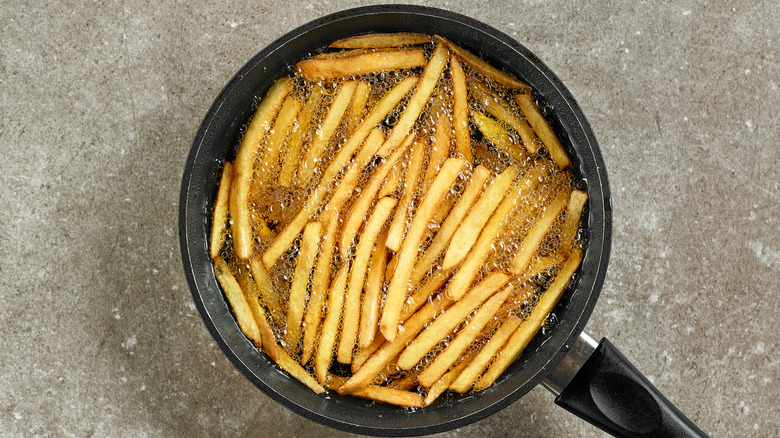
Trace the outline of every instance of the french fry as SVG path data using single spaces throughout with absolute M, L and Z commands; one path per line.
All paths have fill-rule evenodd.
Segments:
M 351 365 L 351 369 L 354 374 L 378 348 L 386 342 L 383 336 L 379 333 L 375 333 L 374 339 L 369 346 L 365 347 L 360 347 L 354 352 Z
M 315 262 L 322 228 L 321 223 L 317 222 L 311 222 L 304 228 L 299 251 L 298 258 L 293 276 L 288 303 L 287 322 L 287 344 L 295 351 L 297 351 L 300 335 L 300 326 L 303 319 L 305 307 L 307 286 L 309 283 L 309 278 Z
M 230 187 L 233 175 L 232 164 L 227 161 L 224 166 L 220 181 L 216 198 L 212 220 L 212 226 L 210 242 L 210 258 L 215 261 L 219 256 L 221 252 L 227 230 L 228 216 L 228 207 L 230 191 Z
M 453 110 L 452 114 L 454 130 L 455 144 L 455 149 L 467 162 L 472 163 L 473 159 L 471 151 L 470 142 L 471 138 L 468 119 L 468 101 L 466 79 L 465 74 L 456 56 L 452 55 L 450 59 L 450 68 L 452 84 L 452 88 Z
M 428 278 L 426 282 L 419 287 L 405 302 L 403 310 L 399 319 L 403 321 L 407 319 L 426 303 L 429 298 L 442 288 L 449 278 L 451 272 L 438 270 Z
M 547 150 L 560 169 L 565 169 L 571 166 L 571 161 L 562 145 L 549 124 L 539 110 L 530 94 L 517 94 L 515 99 L 529 123 L 541 140 Z
M 514 333 L 488 369 L 477 382 L 472 389 L 479 391 L 491 385 L 522 352 L 541 327 L 548 315 L 554 308 L 567 286 L 572 276 L 579 266 L 582 258 L 582 251 L 577 247 L 571 254 L 560 270 L 548 289 L 544 292 L 534 308 Z
M 466 162 L 462 159 L 450 158 L 445 163 L 423 199 L 419 209 L 413 219 L 406 237 L 398 254 L 399 260 L 387 292 L 380 322 L 380 328 L 385 338 L 391 342 L 395 339 L 399 318 L 409 286 L 409 281 L 416 261 L 420 243 L 427 229 L 429 223 L 439 204 L 463 168 Z
M 407 373 L 403 378 L 395 380 L 387 386 L 400 390 L 407 391 L 417 386 L 416 374 L 412 373 Z
M 276 170 L 279 162 L 280 153 L 286 136 L 300 109 L 300 102 L 293 96 L 289 94 L 279 112 L 265 144 L 261 151 L 260 165 L 255 174 L 257 179 L 254 183 L 260 185 L 267 183 Z
M 400 355 L 397 361 L 398 366 L 402 369 L 409 370 L 446 336 L 472 312 L 510 280 L 510 276 L 500 272 L 495 272 L 474 288 L 429 325 L 418 337 L 414 339 Z
M 490 218 L 470 251 L 453 276 L 449 284 L 447 293 L 455 300 L 460 299 L 470 287 L 484 263 L 494 241 L 506 224 L 506 220 L 515 210 L 517 205 L 524 196 L 537 187 L 544 172 L 539 166 L 528 171 L 520 185 L 520 188 L 511 188 L 499 206 Z
M 411 142 L 412 138 L 411 135 L 404 146 L 397 150 L 379 166 L 361 191 L 361 196 L 356 198 L 345 217 L 342 227 L 342 232 L 339 249 L 342 257 L 346 257 L 350 250 L 354 239 L 363 221 L 381 186 L 388 174 L 395 164 L 403 155 L 406 149 Z
M 486 181 L 490 175 L 490 171 L 485 167 L 480 165 L 474 170 L 466 188 L 461 196 L 445 220 L 436 234 L 432 242 L 415 266 L 411 279 L 411 284 L 418 284 L 427 274 L 440 254 L 450 242 L 453 236 L 479 195 L 483 192 L 483 188 Z
M 391 170 L 381 187 L 377 195 L 377 198 L 381 198 L 392 195 L 397 189 L 403 177 L 403 170 L 405 166 L 405 159 L 402 158 L 397 161 Z
M 403 190 L 388 232 L 388 238 L 386 244 L 387 248 L 397 253 L 400 248 L 405 231 L 409 208 L 415 194 L 417 184 L 424 159 L 425 149 L 423 144 L 416 140 L 412 147 L 411 157 L 406 174 Z
M 561 253 L 557 253 L 550 256 L 542 256 L 534 258 L 529 267 L 525 270 L 520 278 L 524 281 L 525 280 L 535 277 L 540 274 L 559 264 L 565 260 Z
M 385 140 L 385 135 L 380 127 L 373 128 L 365 139 L 364 145 L 354 160 L 354 163 L 356 163 L 362 168 L 370 162 Z
M 242 137 L 234 164 L 233 170 L 234 174 L 230 195 L 230 214 L 232 222 L 231 233 L 236 256 L 240 259 L 248 259 L 252 253 L 252 236 L 251 215 L 248 204 L 250 188 L 255 162 L 260 149 L 260 142 L 270 128 L 273 119 L 279 110 L 283 101 L 293 88 L 292 80 L 288 78 L 281 78 L 273 84 L 261 101 Z
M 286 314 L 284 307 L 280 300 L 279 294 L 275 292 L 268 273 L 259 256 L 254 256 L 250 261 L 250 267 L 254 281 L 258 288 L 260 300 L 273 316 L 279 317 Z
M 420 408 L 424 406 L 422 396 L 418 393 L 400 389 L 374 385 L 370 385 L 365 388 L 356 391 L 350 394 L 356 397 L 368 399 L 374 401 L 386 403 L 403 407 L 407 407 Z M 337 389 L 339 384 L 343 383 L 345 379 L 339 376 L 329 375 L 330 379 L 329 386 L 330 389 Z
M 298 179 L 303 186 L 308 185 L 315 172 L 318 163 L 322 160 L 322 156 L 346 112 L 357 85 L 356 81 L 347 81 L 341 85 L 328 110 L 320 126 L 314 134 L 305 158 L 298 169 Z
M 463 260 L 466 256 L 493 213 L 504 198 L 518 172 L 517 167 L 509 166 L 499 175 L 493 181 L 482 194 L 461 223 L 454 235 L 445 255 L 442 265 L 442 269 L 447 270 L 453 268 Z
M 448 51 L 443 45 L 439 44 L 434 49 L 434 51 L 421 76 L 420 81 L 412 96 L 408 102 L 401 116 L 379 152 L 380 155 L 386 156 L 393 152 L 403 141 L 407 136 L 427 103 L 437 84 L 447 64 L 449 56 Z
M 369 83 L 365 81 L 358 81 L 350 106 L 349 113 L 349 122 L 350 130 L 356 129 L 359 125 L 363 116 L 371 93 L 371 89 Z
M 531 127 L 524 120 L 517 116 L 515 112 L 504 99 L 492 91 L 482 83 L 474 82 L 472 85 L 472 90 L 475 100 L 482 104 L 490 114 L 500 121 L 511 127 L 520 137 L 526 149 L 532 153 L 537 153 L 539 147 L 538 143 L 538 139 Z
M 359 242 L 350 273 L 349 284 L 346 297 L 340 342 L 337 354 L 337 360 L 341 363 L 351 363 L 353 350 L 355 344 L 359 326 L 361 299 L 366 272 L 374 245 L 397 201 L 392 198 L 386 197 L 378 201 L 371 216 L 366 225 Z
M 559 193 L 532 227 L 523 240 L 519 249 L 511 261 L 509 271 L 516 275 L 522 274 L 528 266 L 536 251 L 539 247 L 560 214 L 568 202 L 569 195 L 565 190 L 561 190 Z
M 521 319 L 516 316 L 512 315 L 506 319 L 488 341 L 462 370 L 460 374 L 450 384 L 449 389 L 458 393 L 465 393 L 470 389 L 478 377 L 483 373 L 497 353 L 507 342 L 510 337 L 521 323 Z
M 322 325 L 321 333 L 316 351 L 314 357 L 314 365 L 315 375 L 320 383 L 326 382 L 327 372 L 333 357 L 335 343 L 339 332 L 338 329 L 342 314 L 345 292 L 349 270 L 348 264 L 344 263 L 341 267 L 331 283 L 329 293 L 327 310 Z
M 325 390 L 312 375 L 311 375 L 282 348 L 278 349 L 278 356 L 276 363 L 284 370 L 297 380 L 302 383 L 317 394 L 323 393 Z
M 566 214 L 562 228 L 561 235 L 564 245 L 573 245 L 584 207 L 588 197 L 587 193 L 579 190 L 573 190 L 568 203 Z
M 335 250 L 335 244 L 338 228 L 339 213 L 337 209 L 327 211 L 323 233 L 312 279 L 308 303 L 306 307 L 304 319 L 304 327 L 303 346 L 300 364 L 305 365 L 313 354 L 316 337 L 321 321 L 323 304 L 330 278 L 333 257 Z
M 263 309 L 259 299 L 260 291 L 255 281 L 249 275 L 247 271 L 243 271 L 237 275 L 236 279 L 244 292 L 245 298 L 256 323 L 259 329 L 262 342 L 262 348 L 271 359 L 276 361 L 278 356 L 276 340 L 273 332 L 268 322 L 266 313 Z M 257 345 L 259 349 L 261 345 Z
M 430 406 L 437 398 L 451 387 L 452 382 L 456 380 L 463 370 L 470 363 L 471 356 L 467 354 L 462 358 L 460 362 L 446 373 L 430 387 L 424 399 L 425 406 Z
M 438 173 L 443 164 L 449 156 L 451 139 L 451 127 L 448 114 L 442 111 L 437 118 L 433 143 L 431 145 L 429 158 L 425 176 L 423 180 L 423 191 L 428 187 Z
M 379 33 L 362 35 L 345 38 L 332 43 L 329 47 L 334 48 L 354 49 L 359 48 L 385 48 L 424 44 L 431 42 L 431 37 L 425 34 L 405 32 L 399 32 L 397 33 Z
M 298 114 L 296 122 L 295 130 L 290 136 L 287 147 L 283 152 L 282 163 L 278 181 L 279 185 L 285 187 L 297 186 L 301 184 L 295 178 L 297 171 L 297 167 L 300 162 L 304 144 L 309 139 L 308 132 L 313 119 L 318 111 L 324 92 L 324 87 L 320 84 L 314 84 L 309 97 Z
M 236 318 L 238 326 L 245 336 L 258 347 L 262 347 L 262 339 L 261 334 L 242 289 L 227 264 L 223 258 L 219 258 L 214 261 L 214 267 L 215 275 Z
M 445 43 L 448 49 L 460 58 L 472 69 L 479 74 L 488 77 L 506 87 L 512 89 L 527 93 L 531 92 L 531 87 L 508 73 L 498 69 L 467 50 L 440 36 L 437 36 L 433 39 L 438 43 Z
M 387 260 L 387 251 L 385 245 L 387 234 L 387 228 L 379 236 L 375 245 L 366 277 L 363 301 L 361 310 L 360 323 L 358 334 L 358 345 L 360 349 L 369 347 L 373 341 L 377 329 L 381 294 L 382 294 Z
M 527 158 L 523 149 L 516 143 L 499 122 L 484 114 L 478 111 L 472 111 L 471 115 L 477 127 L 484 136 L 497 148 L 506 152 L 516 160 L 522 164 Z
M 315 81 L 325 79 L 332 79 L 357 76 L 384 71 L 391 71 L 426 66 L 426 60 L 422 49 L 414 48 L 407 49 L 390 49 L 364 52 L 353 56 L 311 59 L 298 62 L 295 67 L 304 78 Z
M 503 290 L 497 293 L 490 298 L 478 309 L 476 314 L 470 321 L 462 331 L 458 332 L 454 339 L 449 345 L 418 377 L 418 383 L 422 386 L 428 388 L 441 378 L 455 362 L 469 347 L 481 332 L 484 327 L 489 323 L 512 291 L 513 287 L 510 285 Z

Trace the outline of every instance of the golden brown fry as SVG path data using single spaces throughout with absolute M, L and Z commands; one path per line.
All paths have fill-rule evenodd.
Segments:
M 550 256 L 542 256 L 534 258 L 529 267 L 525 270 L 520 278 L 524 280 L 532 278 L 548 270 L 564 261 L 564 256 L 560 253 L 556 253 Z
M 226 234 L 228 221 L 228 208 L 230 189 L 233 173 L 232 164 L 226 161 L 222 174 L 219 185 L 215 203 L 212 221 L 212 226 L 210 242 L 210 257 L 213 261 L 220 255 Z
M 531 92 L 531 87 L 525 83 L 517 79 L 509 73 L 498 69 L 467 50 L 440 36 L 437 36 L 433 39 L 438 42 L 446 44 L 449 50 L 455 54 L 468 64 L 469 67 L 479 74 L 488 77 L 506 87 L 527 93 Z
M 322 227 L 319 222 L 310 222 L 304 229 L 302 237 L 296 267 L 293 276 L 288 303 L 287 322 L 287 343 L 293 351 L 297 351 L 300 334 L 300 326 L 303 319 L 305 307 L 307 286 L 316 258 Z
M 539 110 L 530 94 L 520 94 L 515 96 L 515 100 L 519 105 L 524 115 L 560 169 L 565 169 L 571 166 L 571 161 L 562 145 L 549 124 Z
M 405 299 L 404 307 L 399 319 L 405 321 L 427 302 L 427 300 L 443 287 L 449 278 L 450 272 L 446 271 L 438 270 L 428 278 L 426 282 L 419 287 L 406 301 Z
M 497 148 L 506 152 L 521 164 L 527 159 L 524 151 L 507 132 L 499 122 L 484 114 L 478 111 L 472 111 L 471 115 L 474 120 L 475 124 L 483 135 Z
M 365 139 L 365 143 L 356 157 L 353 161 L 359 165 L 361 169 L 371 161 L 375 155 L 377 151 L 385 141 L 385 135 L 380 127 L 374 127 Z
M 409 289 L 409 280 L 417 260 L 417 255 L 421 241 L 428 228 L 429 223 L 438 206 L 463 168 L 466 162 L 462 159 L 450 158 L 445 163 L 423 199 L 413 219 L 406 237 L 398 254 L 399 260 L 386 296 L 380 324 L 380 328 L 387 341 L 394 341 L 398 327 L 399 317 L 403 307 L 403 303 Z
M 314 368 L 316 377 L 321 384 L 326 381 L 327 372 L 333 357 L 334 348 L 339 331 L 338 329 L 342 314 L 345 291 L 349 272 L 349 266 L 345 262 L 341 267 L 331 283 L 329 293 L 327 310 L 322 324 L 322 328 L 318 346 L 315 353 L 314 360 Z
M 448 288 L 448 294 L 455 299 L 459 299 L 471 286 L 490 251 L 494 240 L 505 226 L 508 218 L 515 210 L 521 199 L 531 191 L 535 190 L 545 171 L 540 167 L 535 167 L 528 171 L 519 187 L 511 188 L 499 206 L 486 224 L 469 253 L 453 276 Z
M 588 197 L 587 193 L 579 190 L 573 190 L 569 200 L 565 217 L 561 232 L 562 241 L 565 246 L 569 246 L 573 245 L 584 207 Z
M 473 95 L 475 100 L 483 105 L 492 116 L 514 129 L 520 137 L 526 149 L 532 153 L 536 153 L 539 147 L 538 140 L 531 127 L 522 119 L 517 115 L 515 110 L 500 96 L 483 84 L 479 82 L 474 82 L 472 86 Z
M 519 317 L 512 315 L 503 322 L 497 331 L 493 334 L 489 340 L 474 357 L 470 360 L 468 364 L 450 385 L 449 389 L 455 392 L 464 393 L 468 391 L 479 376 L 483 373 L 497 353 L 507 342 L 509 338 L 521 323 L 521 319 Z
M 263 309 L 259 299 L 260 291 L 255 281 L 249 275 L 246 270 L 238 274 L 236 278 L 242 289 L 255 321 L 259 329 L 262 342 L 262 348 L 271 359 L 277 361 L 277 346 L 274 334 L 268 322 L 266 313 Z M 261 345 L 257 345 L 259 349 Z
M 360 347 L 354 352 L 351 365 L 351 369 L 354 374 L 383 343 L 387 342 L 380 333 L 375 333 L 374 339 L 369 346 L 365 347 Z
M 460 300 L 452 306 L 442 315 L 436 318 L 418 337 L 414 339 L 400 355 L 397 361 L 398 366 L 402 369 L 409 370 L 423 357 L 444 338 L 473 311 L 511 279 L 510 275 L 499 272 L 495 272 L 470 291 Z
M 397 200 L 387 197 L 378 201 L 362 233 L 352 265 L 345 303 L 341 335 L 337 356 L 338 362 L 347 364 L 351 362 L 359 326 L 361 299 L 366 272 L 374 245 L 388 218 L 393 211 Z
M 408 102 L 401 116 L 379 152 L 380 155 L 386 156 L 393 152 L 403 141 L 409 134 L 413 126 L 427 103 L 437 84 L 447 64 L 449 56 L 448 51 L 443 45 L 440 44 L 435 47 L 434 51 L 423 72 L 420 81 L 411 98 Z
M 333 43 L 328 47 L 335 48 L 353 49 L 358 48 L 386 48 L 425 44 L 431 41 L 431 37 L 425 34 L 405 32 L 398 32 L 396 33 L 378 33 L 355 36 L 342 39 Z
M 458 378 L 462 371 L 470 363 L 471 356 L 467 352 L 457 365 L 452 368 L 443 376 L 430 387 L 424 399 L 425 406 L 430 406 L 439 396 L 450 388 L 453 381 Z
M 261 334 L 250 308 L 243 291 L 224 259 L 220 257 L 214 261 L 214 269 L 216 278 L 221 286 L 229 304 L 236 318 L 240 330 L 258 347 L 262 346 L 262 339 Z
M 384 71 L 391 71 L 426 66 L 426 60 L 422 49 L 414 48 L 406 49 L 391 49 L 372 51 L 367 51 L 363 53 L 345 57 L 311 59 L 298 62 L 295 67 L 305 79 L 314 80 L 331 79 L 356 76 Z
M 569 195 L 565 190 L 561 190 L 556 197 L 532 227 L 524 239 L 519 249 L 511 261 L 509 269 L 513 274 L 518 275 L 523 273 L 528 266 L 536 251 L 539 247 L 560 214 L 568 202 Z
M 455 149 L 467 162 L 472 163 L 473 159 L 470 145 L 471 137 L 468 120 L 468 100 L 466 80 L 465 74 L 456 56 L 452 55 L 450 59 L 450 68 L 452 83 L 453 114 L 452 114 L 454 130 L 455 144 Z
M 283 348 L 278 348 L 278 356 L 276 363 L 284 370 L 317 394 L 324 392 L 324 388 L 319 384 L 315 378 L 311 375 L 298 363 L 291 357 L 287 353 Z
M 544 292 L 534 308 L 520 326 L 513 334 L 507 342 L 505 346 L 482 377 L 478 380 L 473 389 L 477 391 L 484 389 L 491 385 L 522 352 L 541 327 L 548 315 L 554 308 L 567 286 L 572 276 L 579 266 L 582 258 L 582 251 L 577 247 L 571 254 L 560 270 L 548 289 Z
M 283 304 L 280 300 L 280 296 L 274 290 L 268 273 L 259 256 L 255 256 L 250 261 L 250 265 L 252 276 L 259 291 L 259 296 L 261 301 L 272 315 L 279 317 L 286 314 Z
M 392 388 L 384 386 L 371 385 L 362 389 L 354 391 L 350 395 L 375 401 L 386 403 L 403 407 L 410 407 L 419 408 L 424 406 L 422 396 L 418 393 L 398 388 Z M 328 389 L 338 389 L 339 385 L 347 379 L 342 377 L 333 375 L 328 375 L 329 380 L 328 385 Z
M 363 116 L 371 93 L 371 89 L 369 83 L 365 81 L 359 81 L 356 88 L 350 105 L 349 116 L 350 118 L 349 122 L 350 130 L 356 129 L 359 125 Z
M 389 230 L 388 238 L 386 244 L 387 248 L 394 252 L 398 252 L 400 248 L 405 231 L 409 209 L 415 193 L 417 184 L 424 159 L 425 149 L 423 144 L 416 140 L 412 148 L 410 162 L 407 169 L 404 187 L 392 221 Z
M 442 263 L 442 269 L 448 270 L 454 267 L 464 259 L 476 241 L 481 231 L 505 196 L 518 172 L 517 167 L 509 166 L 499 175 L 493 181 L 482 194 L 461 223 L 454 235 Z
M 433 143 L 431 144 L 429 158 L 425 176 L 423 180 L 423 191 L 428 187 L 438 173 L 443 164 L 449 156 L 451 140 L 451 127 L 448 113 L 442 111 L 437 119 Z
M 480 193 L 482 193 L 485 182 L 490 175 L 490 171 L 481 165 L 476 168 L 467 184 L 468 185 L 436 234 L 432 242 L 415 266 L 411 279 L 411 284 L 418 284 L 427 274 L 440 254 L 447 246 L 466 215 Z
M 308 99 L 298 114 L 294 131 L 290 136 L 287 147 L 283 152 L 282 163 L 278 181 L 279 185 L 285 187 L 291 187 L 294 182 L 296 186 L 301 185 L 298 181 L 294 179 L 297 167 L 301 160 L 304 143 L 309 140 L 308 132 L 312 121 L 319 109 L 322 97 L 324 93 L 324 87 L 320 84 L 314 84 L 312 90 Z
M 268 182 L 278 165 L 280 153 L 286 136 L 300 109 L 300 102 L 294 97 L 289 94 L 279 112 L 265 144 L 261 151 L 260 165 L 256 173 L 254 184 L 262 185 Z
M 358 344 L 359 348 L 366 348 L 370 346 L 374 339 L 378 323 L 379 310 L 384 281 L 387 259 L 387 252 L 385 245 L 387 234 L 387 229 L 380 234 L 377 240 L 371 256 L 370 266 L 366 275 L 365 289 L 361 311 L 358 339 Z
M 302 186 L 308 185 L 331 139 L 345 114 L 356 88 L 357 84 L 355 81 L 347 81 L 341 85 L 322 122 L 314 134 L 309 146 L 305 159 L 300 165 L 297 176 Z
M 255 161 L 259 153 L 261 141 L 271 126 L 271 122 L 276 115 L 283 101 L 293 88 L 292 80 L 288 78 L 281 78 L 273 84 L 261 101 L 242 137 L 234 164 L 234 172 L 233 185 L 230 192 L 230 214 L 232 222 L 231 233 L 236 256 L 240 259 L 248 259 L 252 254 L 252 245 L 253 239 L 250 213 L 248 203 L 250 188 Z M 260 224 L 261 230 L 266 224 Z
M 495 294 L 478 309 L 476 314 L 462 331 L 458 332 L 454 339 L 449 345 L 418 377 L 418 383 L 422 386 L 428 388 L 441 378 L 462 354 L 467 350 L 484 328 L 492 319 L 513 289 L 511 284 L 502 291 Z

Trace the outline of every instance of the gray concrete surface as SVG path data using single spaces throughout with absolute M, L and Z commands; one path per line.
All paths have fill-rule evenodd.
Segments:
M 177 207 L 180 178 L 187 152 L 201 119 L 223 85 L 257 51 L 287 31 L 324 14 L 368 3 L 359 1 L 213 2 L 29 2 L 10 0 L 0 6 L 0 352 L 0 436 L 333 436 L 339 434 L 287 411 L 257 390 L 232 367 L 211 339 L 195 309 L 182 272 L 177 239 Z M 772 0 L 710 2 L 678 1 L 660 2 L 445 2 L 438 5 L 479 19 L 510 35 L 535 52 L 562 78 L 583 107 L 602 146 L 612 185 L 615 223 L 612 258 L 603 293 L 586 330 L 609 338 L 677 405 L 712 436 L 777 436 L 780 429 L 780 344 L 779 140 L 780 136 L 780 6 Z M 541 387 L 487 420 L 441 435 L 449 437 L 552 436 L 604 436 L 601 432 L 555 406 L 550 394 Z

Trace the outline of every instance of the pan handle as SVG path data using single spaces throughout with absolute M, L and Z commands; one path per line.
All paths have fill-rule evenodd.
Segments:
M 553 370 L 542 384 L 556 395 L 555 403 L 601 429 L 619 437 L 707 437 L 704 433 L 652 385 L 618 350 L 610 341 L 604 338 L 597 344 L 587 333 L 582 333 L 560 365 Z

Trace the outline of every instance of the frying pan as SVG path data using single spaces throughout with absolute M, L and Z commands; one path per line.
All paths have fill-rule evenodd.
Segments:
M 582 331 L 596 302 L 605 277 L 610 252 L 612 220 L 610 193 L 604 162 L 592 130 L 576 101 L 560 80 L 538 58 L 512 38 L 478 21 L 443 10 L 414 6 L 383 5 L 353 9 L 326 16 L 295 29 L 258 53 L 230 80 L 208 111 L 195 137 L 184 171 L 180 199 L 179 231 L 182 259 L 189 287 L 205 325 L 226 356 L 246 378 L 274 400 L 306 418 L 345 431 L 384 436 L 417 435 L 441 432 L 478 421 L 504 408 L 541 383 L 558 396 L 555 402 L 603 429 L 620 436 L 706 436 L 656 390 L 605 338 L 598 344 Z M 256 98 L 264 94 L 274 79 L 284 74 L 298 60 L 337 39 L 364 33 L 406 31 L 439 34 L 478 54 L 492 64 L 513 73 L 534 88 L 535 97 L 548 106 L 551 124 L 573 160 L 575 177 L 587 187 L 589 200 L 583 227 L 586 247 L 582 264 L 554 312 L 554 325 L 536 336 L 523 353 L 492 387 L 472 394 L 441 396 L 433 405 L 414 412 L 330 392 L 319 396 L 280 370 L 269 358 L 259 351 L 242 335 L 215 279 L 208 253 L 208 236 L 211 225 L 211 213 L 223 162 L 233 159 L 241 131 L 250 118 Z

